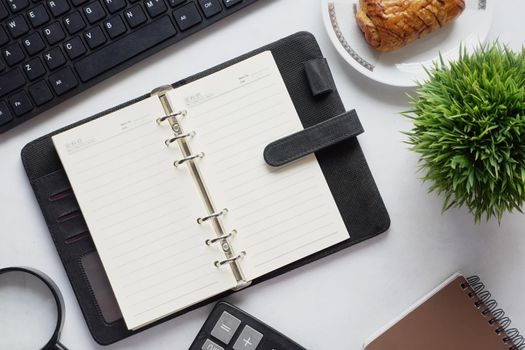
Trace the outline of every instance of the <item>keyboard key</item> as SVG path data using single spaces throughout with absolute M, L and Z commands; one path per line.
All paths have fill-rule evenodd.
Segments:
M 150 16 L 150 17 L 154 18 L 164 13 L 167 9 L 166 4 L 165 6 L 164 0 L 148 0 L 144 2 L 144 5 Z
M 243 1 L 241 0 L 223 0 L 224 3 L 227 8 L 231 7 Z
M 19 15 L 9 20 L 8 20 L 6 24 L 9 31 L 14 38 L 17 38 L 23 35 L 29 31 L 29 27 L 23 16 Z
M 121 16 L 116 16 L 104 22 L 103 26 L 105 27 L 106 31 L 111 39 L 113 39 L 126 32 L 126 27 L 123 21 L 120 17 Z
M 202 21 L 202 19 L 197 8 L 194 3 L 190 3 L 174 11 L 173 14 L 176 21 L 178 25 L 182 31 L 186 30 L 196 25 Z
M 83 82 L 87 81 L 113 68 L 150 48 L 151 48 L 175 35 L 176 31 L 170 19 L 166 16 L 154 22 L 150 23 L 143 27 L 116 41 L 94 53 L 82 59 L 75 64 L 75 68 Z
M 57 17 L 69 11 L 70 8 L 66 0 L 47 0 L 47 4 L 53 16 Z
M 63 18 L 64 26 L 65 26 L 67 31 L 72 35 L 80 31 L 86 27 L 86 25 L 82 17 L 79 12 L 75 12 Z
M 103 19 L 106 15 L 104 10 L 99 2 L 98 1 L 90 4 L 84 8 L 84 13 L 89 23 L 92 24 L 97 22 Z
M 55 47 L 55 48 L 49 51 L 44 54 L 44 60 L 49 69 L 52 70 L 56 69 L 66 63 L 66 60 L 60 48 L 59 47 Z
M 17 93 L 10 98 L 9 101 L 11 108 L 13 109 L 16 116 L 21 116 L 27 113 L 33 109 L 33 106 L 29 98 L 25 92 L 21 91 L 21 92 Z
M 4 70 L 6 67 L 6 66 L 0 58 L 0 72 Z
M 186 0 L 168 0 L 168 2 L 171 7 L 175 7 L 182 4 L 186 2 Z
M 33 27 L 38 27 L 46 23 L 50 20 L 50 18 L 44 6 L 40 5 L 32 9 L 27 12 L 27 16 Z
M 25 79 L 21 72 L 17 69 L 14 69 L 0 76 L 0 97 L 4 96 L 9 93 L 24 85 L 25 83 Z
M 106 38 L 103 32 L 99 26 L 97 26 L 88 31 L 84 32 L 84 37 L 88 45 L 91 49 L 94 49 L 100 46 L 106 42 Z
M 34 32 L 26 38 L 24 39 L 22 43 L 26 50 L 29 55 L 33 55 L 41 51 L 46 47 L 44 42 L 39 33 L 38 32 Z
M 13 117 L 7 105 L 4 101 L 0 101 L 0 126 L 4 125 L 13 120 Z
M 2 46 L 8 42 L 9 40 L 9 38 L 7 34 L 4 29 L 0 26 L 0 46 Z
M 23 69 L 26 75 L 30 81 L 36 80 L 38 78 L 42 76 L 46 73 L 46 71 L 40 59 L 37 57 L 28 62 L 23 65 Z
M 235 334 L 241 323 L 241 320 L 240 320 L 224 310 L 211 332 L 211 335 L 225 344 L 229 344 L 234 334 Z
M 88 1 L 90 0 L 71 0 L 72 4 L 75 6 L 81 5 L 87 2 Z
M 204 350 L 224 350 L 224 348 L 215 343 L 209 339 L 206 339 L 206 340 L 201 349 Z
M 67 67 L 53 74 L 49 77 L 50 85 L 51 83 L 53 89 L 57 95 L 62 95 L 71 90 L 75 88 L 78 84 L 78 82 L 71 68 Z
M 46 39 L 50 45 L 53 45 L 63 40 L 66 36 L 59 22 L 55 22 L 49 26 L 44 28 L 43 31 L 44 35 Z
M 9 15 L 9 13 L 2 3 L 0 1 L 0 20 L 7 18 Z
M 104 0 L 104 2 L 109 12 L 112 13 L 112 14 L 117 12 L 126 7 L 126 4 L 125 0 Z
M 234 350 L 255 350 L 258 346 L 263 337 L 261 333 L 249 326 L 245 326 L 243 330 L 237 339 L 233 347 Z
M 199 3 L 203 11 L 204 15 L 208 18 L 212 17 L 222 11 L 222 8 L 219 2 L 219 0 L 199 0 Z
M 74 59 L 79 57 L 86 53 L 86 49 L 82 41 L 79 37 L 75 37 L 65 43 L 64 44 L 64 48 L 66 52 L 70 59 Z
M 40 106 L 52 100 L 54 96 L 49 87 L 45 81 L 40 81 L 35 84 L 29 87 L 29 92 L 34 101 L 37 106 Z
M 134 28 L 147 21 L 146 15 L 144 13 L 140 6 L 136 6 L 134 7 L 129 9 L 124 12 L 124 16 L 126 20 L 131 28 Z
M 22 61 L 25 57 L 25 56 L 20 46 L 16 43 L 2 49 L 2 54 L 6 62 L 9 66 L 12 66 Z
M 8 7 L 10 7 L 11 11 L 14 13 L 18 12 L 29 6 L 29 1 L 27 0 L 8 0 L 7 3 L 8 3 Z

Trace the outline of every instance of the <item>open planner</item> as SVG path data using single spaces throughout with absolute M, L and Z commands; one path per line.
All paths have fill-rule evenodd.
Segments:
M 314 154 L 280 169 L 268 167 L 262 156 L 265 146 L 276 139 L 302 129 L 301 123 L 270 51 L 266 51 L 241 62 L 176 89 L 154 93 L 151 97 L 88 123 L 54 136 L 53 140 L 87 223 L 128 328 L 135 329 L 195 303 L 230 289 L 234 289 L 258 277 L 349 238 L 348 233 Z
M 34 140 L 23 148 L 22 157 L 25 170 L 88 327 L 96 342 L 106 346 L 170 320 L 176 325 L 178 316 L 316 261 L 385 232 L 390 224 L 390 219 L 356 136 L 364 131 L 355 110 L 347 110 L 342 103 L 328 65 L 313 35 L 299 32 L 167 86 L 155 89 L 147 94 Z

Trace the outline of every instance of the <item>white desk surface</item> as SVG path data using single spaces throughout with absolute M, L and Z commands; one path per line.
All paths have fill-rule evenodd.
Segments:
M 142 62 L 29 122 L 0 137 L 0 266 L 32 266 L 48 273 L 59 286 L 65 298 L 67 314 L 61 341 L 72 349 L 101 349 L 91 338 L 21 164 L 20 151 L 25 144 L 42 135 L 142 94 L 157 86 L 175 81 L 295 32 L 305 30 L 315 34 L 330 65 L 346 108 L 356 108 L 366 131 L 359 139 L 392 219 L 391 228 L 386 234 L 235 295 L 228 300 L 268 323 L 310 349 L 360 349 L 366 338 L 457 270 L 480 275 L 519 329 L 525 332 L 525 303 L 522 296 L 525 286 L 525 216 L 520 214 L 506 215 L 501 226 L 494 222 L 476 225 L 466 210 L 458 209 L 441 215 L 442 200 L 434 195 L 429 195 L 417 172 L 417 155 L 407 150 L 401 131 L 410 129 L 410 123 L 397 113 L 407 107 L 406 89 L 388 87 L 368 80 L 345 64 L 331 45 L 324 30 L 320 13 L 320 0 L 260 0 L 258 4 Z M 207 306 L 111 346 L 106 349 L 188 349 L 212 307 Z M 516 0 L 499 0 L 491 37 L 508 40 L 515 49 L 521 46 L 525 29 L 522 15 L 525 10 L 525 2 Z

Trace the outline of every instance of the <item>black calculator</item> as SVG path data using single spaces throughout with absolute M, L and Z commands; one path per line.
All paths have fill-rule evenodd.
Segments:
M 306 350 L 306 349 L 274 329 L 240 309 L 226 302 L 218 302 L 214 308 L 189 349 L 190 350 Z

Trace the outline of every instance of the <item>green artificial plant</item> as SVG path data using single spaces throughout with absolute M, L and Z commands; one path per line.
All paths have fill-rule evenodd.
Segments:
M 515 210 L 521 211 L 525 198 L 525 48 L 515 53 L 507 47 L 497 43 L 482 45 L 471 54 L 462 48 L 459 60 L 447 63 L 441 58 L 428 73 L 428 80 L 418 86 L 415 97 L 410 97 L 412 109 L 402 114 L 412 120 L 414 127 L 407 134 L 411 149 L 419 154 L 421 168 L 425 173 L 423 180 L 430 183 L 430 192 L 436 192 L 444 196 L 443 212 L 453 207 L 466 206 L 478 223 L 484 216 L 488 220 L 494 217 L 501 221 L 503 214 Z

